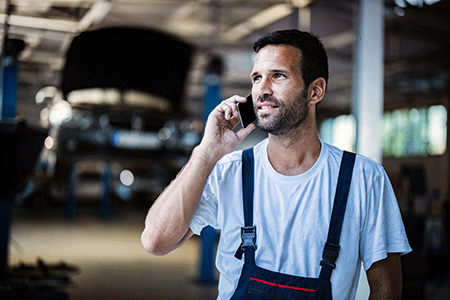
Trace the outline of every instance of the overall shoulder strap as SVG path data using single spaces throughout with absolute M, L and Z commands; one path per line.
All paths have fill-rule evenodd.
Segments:
M 243 197 L 244 219 L 244 227 L 241 227 L 241 234 L 242 242 L 235 255 L 236 258 L 241 259 L 244 252 L 245 252 L 245 262 L 247 263 L 254 264 L 255 251 L 256 247 L 256 228 L 253 224 L 253 205 L 254 183 L 254 161 L 253 148 L 243 150 L 242 157 L 242 185 Z
M 330 224 L 327 240 L 323 251 L 322 260 L 319 264 L 322 266 L 319 278 L 330 280 L 332 271 L 336 267 L 335 263 L 339 254 L 340 248 L 339 243 L 347 202 L 352 176 L 356 154 L 350 152 L 344 151 L 342 158 L 337 185 L 333 208 Z
M 243 150 L 242 159 L 243 164 L 242 167 L 242 178 L 243 192 L 244 214 L 244 221 L 246 227 L 253 226 L 253 203 L 254 181 L 254 163 L 253 148 Z

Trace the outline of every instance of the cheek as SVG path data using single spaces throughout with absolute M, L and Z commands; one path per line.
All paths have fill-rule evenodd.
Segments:
M 255 84 L 252 84 L 251 93 L 254 95 L 252 96 L 256 96 L 257 95 L 256 91 L 256 87 Z
M 276 98 L 284 100 L 287 100 L 295 97 L 299 92 L 298 86 L 296 86 L 289 84 L 290 85 L 287 84 L 283 85 L 279 85 L 273 88 L 273 93 Z

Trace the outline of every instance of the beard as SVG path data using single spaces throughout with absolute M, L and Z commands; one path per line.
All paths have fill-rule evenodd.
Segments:
M 260 101 L 266 101 L 278 106 L 277 112 L 259 114 L 255 107 L 255 112 L 257 116 L 257 125 L 261 130 L 276 136 L 284 135 L 299 127 L 304 122 L 308 115 L 307 94 L 307 90 L 304 88 L 293 102 L 292 100 L 289 105 L 287 105 L 281 101 L 273 97 L 266 97 L 261 99 Z

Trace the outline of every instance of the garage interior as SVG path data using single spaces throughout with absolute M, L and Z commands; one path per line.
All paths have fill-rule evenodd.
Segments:
M 140 243 L 145 215 L 152 202 L 187 160 L 190 152 L 199 140 L 205 116 L 219 101 L 235 94 L 245 96 L 251 89 L 250 74 L 253 63 L 252 43 L 266 33 L 280 29 L 293 28 L 310 31 L 321 39 L 328 53 L 330 72 L 327 94 L 317 110 L 321 124 L 354 113 L 355 53 L 358 42 L 358 15 L 363 4 L 374 5 L 382 11 L 383 36 L 382 41 L 382 110 L 391 116 L 412 111 L 420 116 L 423 108 L 444 111 L 442 133 L 438 135 L 437 150 L 405 154 L 388 147 L 381 162 L 388 173 L 398 197 L 413 252 L 403 258 L 404 299 L 450 299 L 448 210 L 450 195 L 448 132 L 450 49 L 450 1 L 444 0 L 164 0 L 0 0 L 2 59 L 16 56 L 12 64 L 16 69 L 16 106 L 12 120 L 36 129 L 45 135 L 34 167 L 13 194 L 0 197 L 11 210 L 1 227 L 10 227 L 2 237 L 7 246 L 4 273 L 24 275 L 19 279 L 0 284 L 0 294 L 10 296 L 16 287 L 38 299 L 216 299 L 218 275 L 204 257 L 204 247 L 214 247 L 199 237 L 193 238 L 180 248 L 164 257 L 155 257 L 145 252 Z M 181 57 L 181 45 L 186 45 L 186 59 L 174 62 L 179 65 L 187 61 L 186 68 L 173 75 L 174 86 L 151 96 L 134 91 L 140 88 L 119 80 L 114 88 L 98 83 L 99 89 L 68 71 L 70 55 L 74 42 L 86 33 L 99 32 L 109 28 L 133 28 L 167 36 L 176 43 Z M 130 43 L 105 78 L 147 57 Z M 95 135 L 97 146 L 84 143 L 87 133 L 96 123 L 101 130 L 113 133 L 110 139 L 120 151 L 110 153 L 108 143 Z M 141 70 L 152 70 L 155 75 L 149 79 L 158 82 L 142 89 L 148 94 L 165 83 L 155 80 L 167 80 L 171 74 L 164 74 L 154 65 L 155 61 L 142 62 Z M 266 136 L 257 130 L 239 147 L 247 148 Z M 5 37 L 20 44 L 15 56 L 5 47 Z M 163 146 L 149 133 L 160 118 L 162 123 L 156 136 L 164 140 Z M 98 75 L 90 76 L 102 79 L 101 70 L 115 59 L 102 57 Z M 3 158 L 14 157 L 15 148 L 2 152 Z M 348 150 L 358 151 L 354 139 Z M 92 43 L 80 48 L 88 50 L 96 48 Z M 164 147 L 164 151 L 152 152 L 152 147 Z M 363 290 L 356 299 L 365 299 Z M 74 55 L 75 66 L 82 63 Z

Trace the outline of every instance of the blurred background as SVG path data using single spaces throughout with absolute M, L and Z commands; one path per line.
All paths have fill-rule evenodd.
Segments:
M 450 299 L 449 220 L 449 188 L 448 119 L 450 88 L 450 0 L 165 0 L 0 0 L 2 78 L 1 155 L 3 181 L 0 185 L 1 253 L 0 299 L 216 299 L 218 275 L 213 266 L 214 249 L 218 233 L 208 230 L 165 257 L 150 256 L 139 244 L 147 209 L 186 162 L 192 150 L 200 141 L 206 116 L 221 100 L 233 95 L 246 96 L 251 89 L 250 74 L 253 64 L 252 43 L 270 31 L 292 28 L 310 31 L 321 39 L 328 53 L 330 73 L 326 96 L 318 107 L 319 133 L 322 141 L 365 155 L 384 165 L 393 185 L 413 252 L 403 257 L 404 299 Z M 264 133 L 255 130 L 240 147 L 250 147 L 265 137 Z M 362 289 L 357 298 L 367 299 L 367 290 Z

